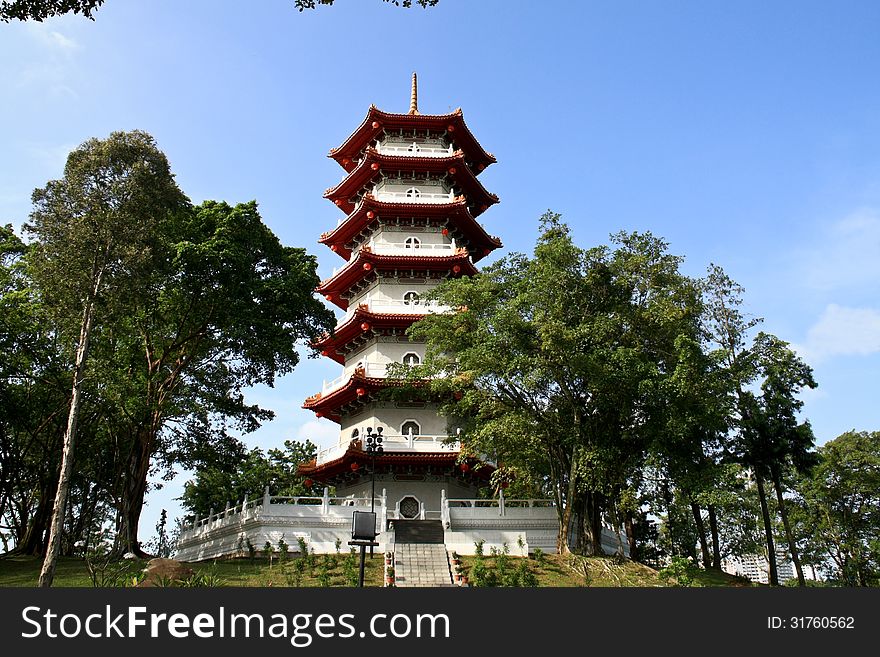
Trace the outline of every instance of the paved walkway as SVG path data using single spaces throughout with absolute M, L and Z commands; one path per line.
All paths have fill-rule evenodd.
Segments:
M 400 587 L 434 587 L 453 586 L 445 544 L 403 543 L 396 543 L 394 552 L 395 586 Z

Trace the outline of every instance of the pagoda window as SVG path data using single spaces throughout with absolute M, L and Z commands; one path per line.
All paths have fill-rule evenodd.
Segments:
M 406 190 L 406 197 L 411 198 L 417 198 L 421 196 L 421 192 L 417 187 L 412 187 Z
M 406 420 L 401 427 L 401 434 L 404 436 L 416 436 L 420 435 L 421 431 L 420 425 L 416 421 L 412 420 Z
M 416 249 L 420 248 L 420 242 L 419 238 L 412 236 L 405 238 L 405 248 L 410 249 Z
M 402 361 L 404 365 L 410 366 L 414 366 L 420 364 L 420 358 L 418 354 L 414 352 L 407 352 L 403 357 Z
M 420 297 L 418 293 L 414 291 L 409 291 L 404 294 L 403 299 L 404 305 L 420 305 Z

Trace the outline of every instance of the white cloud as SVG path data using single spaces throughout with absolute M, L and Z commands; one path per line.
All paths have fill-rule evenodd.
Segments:
M 829 304 L 817 321 L 808 331 L 805 342 L 800 345 L 793 345 L 800 355 L 809 362 L 814 363 L 840 356 L 865 356 L 880 352 L 880 310 L 873 308 L 855 308 Z
M 27 24 L 28 32 L 38 43 L 46 48 L 57 52 L 70 53 L 80 49 L 80 44 L 73 39 L 51 28 L 45 23 L 39 23 L 29 22 Z
M 331 421 L 309 420 L 297 428 L 295 435 L 297 440 L 309 440 L 320 448 L 333 446 L 338 443 L 340 432 L 339 425 Z
M 800 253 L 802 277 L 811 289 L 824 291 L 868 285 L 874 288 L 880 277 L 880 211 L 865 208 L 857 211 L 831 225 L 819 238 L 818 244 Z

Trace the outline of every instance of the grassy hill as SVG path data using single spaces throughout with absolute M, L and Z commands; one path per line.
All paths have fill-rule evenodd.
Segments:
M 591 557 L 547 555 L 538 560 L 508 557 L 499 577 L 499 556 L 483 557 L 482 567 L 489 572 L 495 572 L 496 583 L 502 581 L 504 572 L 530 570 L 540 587 L 658 587 L 678 585 L 675 579 L 662 578 L 658 572 L 644 565 L 611 557 Z M 345 555 L 317 555 L 311 566 L 300 566 L 300 574 L 293 559 L 283 563 L 273 562 L 271 566 L 263 559 L 238 559 L 190 564 L 195 574 L 187 584 L 191 586 L 267 587 L 301 586 L 305 587 L 330 586 L 339 587 L 352 586 L 351 566 L 345 567 Z M 37 582 L 42 561 L 32 557 L 0 558 L 0 587 L 34 587 Z M 92 587 L 93 582 L 85 562 L 80 559 L 64 558 L 59 561 L 54 585 L 62 587 Z M 145 566 L 145 562 L 135 560 L 112 566 L 94 575 L 98 582 L 106 586 L 131 586 Z M 692 586 L 751 586 L 750 582 L 719 571 L 690 568 L 685 577 L 685 584 Z M 365 586 L 382 586 L 383 564 L 381 553 L 366 561 Z M 474 582 L 475 557 L 462 557 L 462 568 Z

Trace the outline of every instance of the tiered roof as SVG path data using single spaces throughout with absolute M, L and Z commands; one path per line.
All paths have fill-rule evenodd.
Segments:
M 485 151 L 466 125 L 460 107 L 450 114 L 434 115 L 415 113 L 403 114 L 387 113 L 371 105 L 363 122 L 340 146 L 331 150 L 328 156 L 335 160 L 347 171 L 352 171 L 367 147 L 384 133 L 390 134 L 396 131 L 426 130 L 450 140 L 462 151 L 466 154 L 468 160 L 478 172 L 497 161 L 495 156 Z
M 351 213 L 334 230 L 323 233 L 319 242 L 326 245 L 347 261 L 351 255 L 350 244 L 357 238 L 365 240 L 379 224 L 380 220 L 388 221 L 397 218 L 420 218 L 445 222 L 450 228 L 453 236 L 458 235 L 457 241 L 468 244 L 472 261 L 477 262 L 493 250 L 502 246 L 500 239 L 487 233 L 468 210 L 466 197 L 460 196 L 448 203 L 390 202 L 377 200 L 372 194 L 366 194 Z
M 363 158 L 338 185 L 325 191 L 324 197 L 332 201 L 349 215 L 354 210 L 356 203 L 353 199 L 368 184 L 380 175 L 395 172 L 407 173 L 418 172 L 447 175 L 454 179 L 457 186 L 464 191 L 470 202 L 474 216 L 478 216 L 491 205 L 499 201 L 498 197 L 485 189 L 465 161 L 464 153 L 460 150 L 447 157 L 429 157 L 383 154 L 372 148 L 368 148 Z

